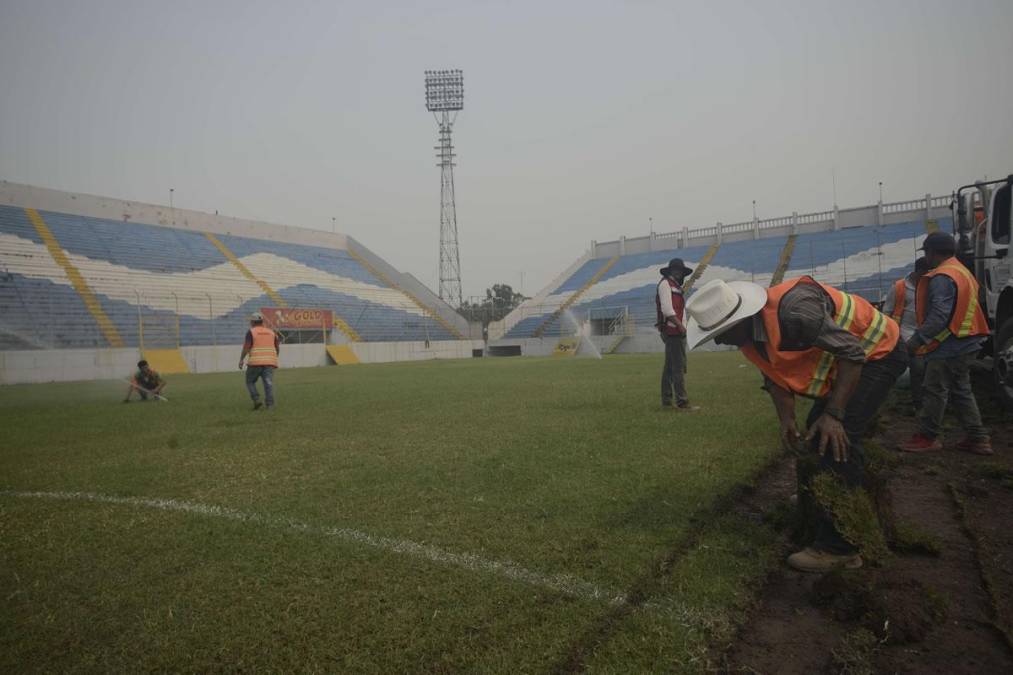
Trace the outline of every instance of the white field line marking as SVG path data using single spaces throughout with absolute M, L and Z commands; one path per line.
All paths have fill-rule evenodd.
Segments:
M 495 575 L 503 578 L 554 591 L 583 600 L 603 601 L 611 605 L 623 605 L 629 602 L 625 594 L 598 586 L 569 575 L 549 575 L 524 568 L 510 561 L 489 560 L 470 553 L 459 553 L 407 540 L 376 536 L 353 529 L 315 526 L 288 518 L 274 517 L 239 511 L 227 507 L 169 499 L 158 499 L 135 497 L 123 497 L 84 492 L 56 492 L 0 490 L 0 496 L 86 502 L 131 506 L 194 514 L 297 531 L 320 536 L 334 537 L 342 541 L 414 558 L 426 560 L 435 564 Z

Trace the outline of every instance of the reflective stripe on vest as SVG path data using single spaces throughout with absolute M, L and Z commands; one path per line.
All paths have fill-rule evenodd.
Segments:
M 894 290 L 895 298 L 893 310 L 890 315 L 894 320 L 900 323 L 906 306 L 906 280 L 903 278 L 896 281 L 894 285 Z
M 957 292 L 952 313 L 947 326 L 924 345 L 916 350 L 919 355 L 933 351 L 939 347 L 940 343 L 952 336 L 962 338 L 977 335 L 988 335 L 990 331 L 987 322 L 978 300 L 979 286 L 972 273 L 954 256 L 943 262 L 933 270 L 927 273 L 919 280 L 916 298 L 916 318 L 919 326 L 923 325 L 928 307 L 928 286 L 932 277 L 942 274 L 954 281 Z
M 249 354 L 248 366 L 278 366 L 278 359 L 277 352 L 275 348 L 275 333 L 271 330 L 262 326 L 255 326 L 250 329 L 253 341 Z
M 799 277 L 768 289 L 768 300 L 760 314 L 768 336 L 767 359 L 763 357 L 752 343 L 741 348 L 742 353 L 774 382 L 783 388 L 798 394 L 813 397 L 823 397 L 829 392 L 835 371 L 835 356 L 816 347 L 800 351 L 781 350 L 780 326 L 777 314 L 781 298 L 799 283 L 810 283 L 818 285 L 831 297 L 835 307 L 833 319 L 838 326 L 858 337 L 868 360 L 873 361 L 882 358 L 893 350 L 899 338 L 899 326 L 862 298 L 819 283 L 809 277 Z

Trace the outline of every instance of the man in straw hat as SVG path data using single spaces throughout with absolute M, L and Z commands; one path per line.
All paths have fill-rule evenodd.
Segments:
M 862 436 L 899 375 L 906 369 L 908 358 L 906 347 L 899 339 L 899 326 L 863 299 L 803 276 L 766 288 L 748 282 L 715 280 L 701 287 L 687 303 L 689 344 L 692 349 L 712 339 L 718 344 L 735 346 L 760 369 L 780 422 L 781 437 L 786 446 L 802 453 L 804 440 L 811 455 L 798 461 L 799 507 L 813 538 L 811 545 L 789 556 L 787 564 L 803 572 L 822 572 L 839 567 L 856 568 L 863 564 L 857 548 L 840 533 L 829 511 L 815 502 L 810 487 L 817 474 L 833 473 L 852 489 L 863 484 Z M 797 427 L 795 404 L 796 395 L 815 399 L 803 434 Z
M 700 407 L 690 405 L 685 385 L 685 375 L 687 368 L 686 329 L 684 322 L 684 309 L 685 305 L 683 283 L 685 279 L 693 270 L 687 267 L 681 258 L 673 258 L 666 267 L 659 270 L 662 277 L 657 286 L 655 299 L 657 320 L 655 324 L 665 345 L 665 358 L 661 379 L 661 401 L 663 408 L 673 407 L 674 394 L 674 409 L 680 411 L 695 411 Z

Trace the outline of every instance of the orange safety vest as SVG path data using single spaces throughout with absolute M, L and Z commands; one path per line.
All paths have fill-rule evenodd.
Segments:
M 895 282 L 894 286 L 895 300 L 893 310 L 890 315 L 898 324 L 900 323 L 906 306 L 906 278 L 901 278 Z
M 945 340 L 952 336 L 961 338 L 978 335 L 986 335 L 990 333 L 986 317 L 982 311 L 978 300 L 979 286 L 973 275 L 956 257 L 951 257 L 923 276 L 919 282 L 916 295 L 916 318 L 919 326 L 923 325 L 928 305 L 928 285 L 932 277 L 942 274 L 953 280 L 957 290 L 957 296 L 948 325 L 927 343 L 916 350 L 917 354 L 924 354 L 935 350 Z
M 800 351 L 780 350 L 781 338 L 778 310 L 781 297 L 801 282 L 819 285 L 831 298 L 835 307 L 833 318 L 836 324 L 859 338 L 869 362 L 883 358 L 895 348 L 899 338 L 899 326 L 862 298 L 819 283 L 807 275 L 781 283 L 767 289 L 768 300 L 759 314 L 768 335 L 766 359 L 751 342 L 741 348 L 742 353 L 772 381 L 783 388 L 796 394 L 816 398 L 824 397 L 829 393 L 836 373 L 836 358 L 831 354 L 815 347 Z
M 262 326 L 255 326 L 250 329 L 252 337 L 252 346 L 249 353 L 248 366 L 265 366 L 278 367 L 278 354 L 275 348 L 275 334 L 272 330 Z

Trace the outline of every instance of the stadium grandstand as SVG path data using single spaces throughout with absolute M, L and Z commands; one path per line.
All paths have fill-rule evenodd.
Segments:
M 0 383 L 118 377 L 140 353 L 167 372 L 204 372 L 229 369 L 251 312 L 265 308 L 326 310 L 326 324 L 284 331 L 283 365 L 298 366 L 471 356 L 482 353 L 481 332 L 410 274 L 401 273 L 349 236 L 2 182 L 0 186 Z M 697 270 L 687 283 L 690 289 L 714 278 L 749 280 L 766 285 L 803 273 L 874 301 L 911 267 L 922 237 L 934 228 L 950 229 L 949 197 L 926 196 L 920 199 L 724 225 L 596 243 L 549 285 L 489 329 L 489 354 L 558 354 L 563 341 L 582 331 L 601 353 L 657 351 L 661 347 L 654 330 L 654 291 L 660 269 L 671 257 L 680 257 Z
M 301 325 L 284 333 L 293 344 L 283 350 L 283 365 L 324 365 L 329 362 L 368 362 L 472 355 L 469 323 L 413 277 L 398 271 L 350 237 L 313 230 L 246 221 L 221 216 L 0 182 L 0 355 L 0 382 L 75 379 L 121 375 L 138 354 L 158 361 L 164 371 L 203 372 L 231 367 L 235 354 L 218 354 L 219 346 L 235 352 L 245 332 L 249 314 L 262 308 L 326 310 L 319 325 Z
M 489 333 L 497 338 L 490 346 L 492 353 L 548 354 L 555 349 L 560 339 L 573 334 L 579 328 L 586 331 L 601 353 L 651 351 L 663 349 L 653 327 L 655 320 L 654 289 L 660 278 L 658 270 L 674 257 L 682 258 L 696 270 L 686 283 L 689 290 L 712 279 L 747 280 L 769 286 L 784 279 L 805 274 L 877 303 L 894 280 L 909 272 L 923 236 L 935 228 L 951 229 L 950 198 L 926 196 L 920 199 L 783 217 L 660 234 L 601 243 L 593 241 L 589 250 L 540 293 L 517 308 Z

